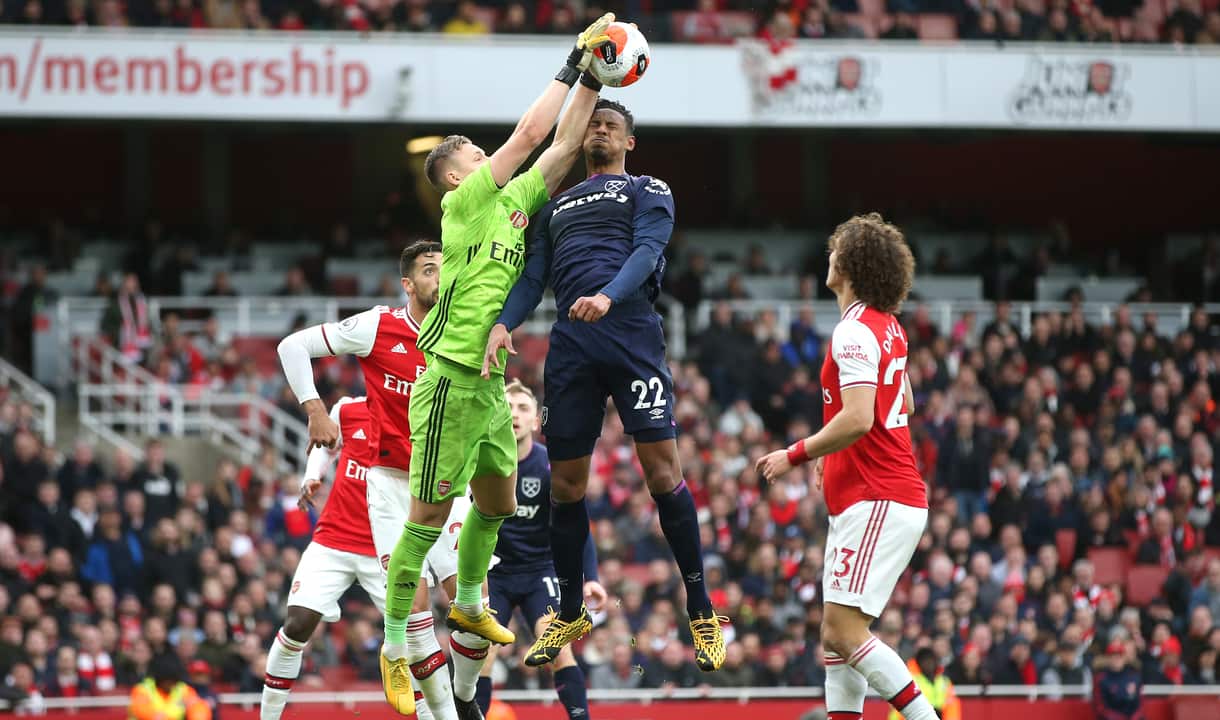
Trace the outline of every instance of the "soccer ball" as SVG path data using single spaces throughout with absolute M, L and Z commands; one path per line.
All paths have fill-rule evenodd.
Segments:
M 635 25 L 622 22 L 614 22 L 606 29 L 611 41 L 594 49 L 590 70 L 596 78 L 606 86 L 623 87 L 635 83 L 643 76 L 650 64 L 650 52 L 647 40 Z

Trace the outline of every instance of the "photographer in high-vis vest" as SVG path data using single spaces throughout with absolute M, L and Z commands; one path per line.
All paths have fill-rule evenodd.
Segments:
M 920 691 L 927 699 L 941 720 L 961 720 L 961 701 L 956 696 L 952 682 L 944 674 L 934 652 L 926 647 L 917 651 L 914 660 L 909 664 L 913 679 Z M 889 720 L 902 720 L 902 716 L 896 711 L 890 711 Z
M 129 720 L 211 720 L 212 714 L 210 707 L 192 688 L 183 681 L 183 669 L 178 658 L 166 652 L 153 658 L 149 666 L 149 676 L 132 688 L 128 713 Z

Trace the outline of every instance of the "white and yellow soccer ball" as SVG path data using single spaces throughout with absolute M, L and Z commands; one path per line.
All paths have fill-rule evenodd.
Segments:
M 614 22 L 606 30 L 611 40 L 594 49 L 590 70 L 596 78 L 606 86 L 617 87 L 624 87 L 639 81 L 648 69 L 650 62 L 650 51 L 648 43 L 642 32 L 633 24 L 622 22 Z

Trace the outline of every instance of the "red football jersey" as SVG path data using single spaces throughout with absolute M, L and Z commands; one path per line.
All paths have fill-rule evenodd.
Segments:
M 904 378 L 908 347 L 906 335 L 896 317 L 857 302 L 848 307 L 833 333 L 830 352 L 826 356 L 821 373 L 824 407 L 824 422 L 828 424 L 843 407 L 841 390 L 866 385 L 876 387 L 873 428 L 848 447 L 825 457 L 823 488 L 829 513 L 836 516 L 856 502 L 867 500 L 888 500 L 915 507 L 927 508 L 926 488 L 917 467 L 912 448 L 905 405 Z
M 405 307 L 393 308 L 379 306 L 337 322 L 321 325 L 324 339 L 331 354 L 356 354 L 364 374 L 370 424 L 368 429 L 370 446 L 374 453 L 369 467 L 381 466 L 408 471 L 410 462 L 410 432 L 408 416 L 410 393 L 416 378 L 425 370 L 425 357 L 416 345 L 419 328 Z
M 371 457 L 369 408 L 365 399 L 358 399 L 335 406 L 331 416 L 339 425 L 342 441 L 332 487 L 313 534 L 313 541 L 333 549 L 368 556 L 376 556 L 370 527 L 366 486 L 366 475 Z

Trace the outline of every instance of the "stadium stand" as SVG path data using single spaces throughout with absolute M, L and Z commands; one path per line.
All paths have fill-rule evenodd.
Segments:
M 653 40 L 704 43 L 723 43 L 754 35 L 781 42 L 798 37 L 814 39 L 881 39 L 947 42 L 961 38 L 1002 43 L 1017 41 L 1066 42 L 1161 42 L 1208 45 L 1220 42 L 1220 16 L 1215 3 L 1196 0 L 1147 0 L 1143 2 L 1081 2 L 1030 0 L 1003 0 L 997 3 L 924 1 L 918 2 L 882 2 L 878 0 L 797 0 L 757 5 L 733 0 L 700 0 L 696 2 L 654 2 L 634 13 Z M 282 3 L 263 1 L 236 3 L 195 0 L 174 3 L 64 2 L 57 0 L 28 0 L 3 3 L 0 24 L 45 25 L 299 31 L 322 30 L 437 32 L 458 34 L 527 33 L 572 34 L 603 10 L 602 5 L 556 1 L 487 3 L 398 0 L 382 3 L 366 1 Z
M 934 508 L 927 534 L 876 631 L 909 658 L 918 647 L 932 647 L 955 684 L 1034 684 L 1063 656 L 1074 670 L 1094 667 L 1114 639 L 1128 643 L 1146 684 L 1213 686 L 1220 643 L 1220 517 L 1213 496 L 1213 461 L 1220 422 L 1220 330 L 1209 306 L 1149 305 L 1146 317 L 1121 303 L 1093 304 L 1093 284 L 1076 282 L 1090 302 L 984 303 L 984 278 L 923 276 L 903 317 L 915 348 L 909 368 L 918 408 L 910 426 Z M 198 468 L 143 452 L 53 442 L 21 387 L 10 383 L 0 396 L 0 672 L 9 693 L 72 698 L 120 691 L 138 679 L 153 652 L 174 651 L 185 660 L 205 660 L 220 691 L 254 691 L 261 687 L 263 651 L 282 618 L 284 594 L 306 535 L 287 533 L 294 476 L 269 452 Z M 802 470 L 767 488 L 751 469 L 755 457 L 820 422 L 818 371 L 834 315 L 825 302 L 811 304 L 817 282 L 770 271 L 816 263 L 780 238 L 758 237 L 767 249 L 754 253 L 750 242 L 681 244 L 672 259 L 669 307 L 691 302 L 685 350 L 673 360 L 682 465 L 699 505 L 713 599 L 733 620 L 728 668 L 706 680 L 723 688 L 819 686 L 824 673 L 818 639 L 825 518 L 811 474 Z M 588 497 L 605 582 L 617 599 L 579 650 L 595 690 L 695 685 L 688 659 L 665 652 L 681 634 L 679 583 L 622 429 L 610 414 L 594 459 Z M 148 343 L 136 348 L 111 348 L 176 384 L 211 392 L 238 387 L 296 417 L 267 342 L 303 321 L 287 311 L 262 324 L 224 310 L 209 321 L 205 303 L 245 303 L 244 298 L 202 297 L 221 271 L 243 292 L 306 292 L 299 302 L 340 314 L 339 300 L 311 295 L 382 271 L 378 260 L 327 258 L 321 288 L 296 270 L 238 275 L 237 267 L 274 267 L 296 253 L 255 243 L 250 254 L 181 273 L 182 297 L 149 297 Z M 345 620 L 318 631 L 306 664 L 306 686 L 375 689 L 379 617 L 356 590 L 345 604 Z M 110 298 L 64 300 L 72 337 L 96 340 Z M 319 386 L 328 400 L 361 392 L 360 375 L 345 359 L 318 364 Z M 537 386 L 546 339 L 527 337 L 513 371 Z M 60 286 L 63 293 L 93 287 L 97 272 L 118 267 L 112 246 L 89 244 L 90 283 Z M 538 688 L 537 673 L 506 659 L 497 671 L 507 689 Z M 38 273 L 7 287 L 10 312 L 30 312 Z M 732 297 L 736 273 L 752 300 Z M 59 655 L 75 657 L 75 668 L 56 668 Z M 1031 646 L 1015 666 L 1013 647 Z M 169 478 L 169 496 L 151 491 Z M 293 307 L 285 295 L 267 302 Z M 353 311 L 367 301 L 345 298 Z M 1117 280 L 1128 291 L 1140 281 Z

